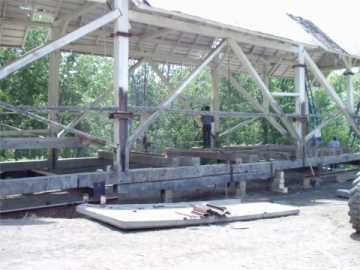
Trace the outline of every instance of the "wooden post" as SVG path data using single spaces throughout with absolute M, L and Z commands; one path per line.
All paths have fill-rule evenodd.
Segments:
M 48 90 L 48 107 L 56 107 L 59 105 L 60 85 L 60 73 L 61 53 L 59 49 L 50 54 L 49 59 L 49 67 Z M 48 150 L 48 168 L 50 172 L 56 168 L 56 163 L 58 156 L 58 150 L 50 148 Z M 48 125 L 49 133 L 49 137 L 53 137 L 56 136 L 57 129 L 55 129 L 52 125 Z M 58 28 L 53 28 L 51 34 L 51 39 L 54 40 L 59 37 L 59 32 Z M 56 112 L 50 112 L 48 115 L 48 119 L 52 121 L 57 121 L 57 116 Z
M 212 66 L 211 68 L 212 86 L 212 92 L 211 99 L 212 103 L 211 106 L 211 110 L 214 112 L 219 112 L 220 110 L 219 89 L 219 69 L 216 67 Z M 217 147 L 218 141 L 218 134 L 220 129 L 220 125 L 219 116 L 217 113 L 214 113 L 214 122 L 212 132 L 211 147 Z
M 355 74 L 351 71 L 352 70 L 348 68 L 344 73 L 344 75 L 346 78 L 347 97 L 347 106 L 350 112 L 353 113 L 355 112 L 354 105 L 354 89 L 353 85 L 352 76 Z
M 114 0 L 114 10 L 119 10 L 122 15 L 116 19 L 114 26 L 114 79 L 114 92 L 115 106 L 118 106 L 119 111 L 126 112 L 128 109 L 128 81 L 129 37 L 129 20 L 128 16 L 129 4 L 129 0 Z M 116 147 L 116 156 L 114 162 L 114 167 L 116 171 L 124 171 L 128 170 L 129 164 L 129 149 L 127 149 L 128 129 L 128 119 L 123 118 L 114 120 L 114 140 Z
M 299 139 L 297 143 L 298 147 L 297 153 L 299 158 L 303 158 L 305 153 L 305 148 L 304 150 L 305 144 L 306 129 L 307 105 L 306 95 L 305 80 L 305 68 L 304 47 L 299 45 L 298 58 L 298 63 L 295 67 L 295 89 L 298 95 L 296 101 L 296 114 L 302 116 L 297 121 L 296 126 L 297 132 L 299 135 Z
M 263 142 L 264 144 L 268 144 L 269 142 L 269 122 L 265 119 L 262 120 L 262 125 L 264 130 L 263 135 L 264 135 Z M 270 78 L 268 72 L 268 68 L 266 64 L 264 66 L 263 76 L 264 82 L 269 89 L 270 91 Z M 264 108 L 264 112 L 268 114 L 269 112 L 270 114 L 270 103 L 268 98 L 264 95 L 263 94 L 262 107 Z

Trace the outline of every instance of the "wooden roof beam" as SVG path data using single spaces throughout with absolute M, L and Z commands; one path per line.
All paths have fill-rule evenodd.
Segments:
M 142 12 L 131 10 L 129 14 L 130 21 L 151 25 L 159 27 L 164 27 L 178 31 L 189 33 L 197 34 L 206 36 L 218 38 L 231 38 L 239 42 L 246 43 L 257 46 L 295 53 L 297 52 L 297 46 L 294 44 L 292 44 L 264 38 L 256 37 L 249 34 L 245 34 L 231 30 L 213 26 L 205 25 L 199 23 L 195 23 L 187 22 L 166 17 L 153 14 L 146 14 Z

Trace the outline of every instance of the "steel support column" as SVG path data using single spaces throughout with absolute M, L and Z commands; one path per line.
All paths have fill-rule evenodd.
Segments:
M 306 81 L 304 49 L 304 46 L 299 46 L 297 65 L 295 67 L 295 90 L 298 95 L 296 99 L 296 114 L 300 115 L 300 119 L 297 120 L 296 127 L 297 132 L 299 136 L 299 139 L 297 143 L 298 147 L 298 158 L 304 157 L 305 151 L 305 138 L 307 131 L 307 103 L 306 94 L 305 79 Z
M 114 26 L 114 71 L 114 94 L 115 104 L 120 112 L 127 112 L 128 108 L 128 89 L 129 81 L 128 77 L 129 53 L 129 20 L 128 16 L 129 4 L 129 0 L 114 0 L 114 10 L 119 10 L 122 15 L 116 19 Z M 129 120 L 125 118 L 114 118 L 114 140 L 116 147 L 116 154 L 114 162 L 114 168 L 118 171 L 127 171 L 129 167 L 129 152 L 127 148 L 128 130 Z

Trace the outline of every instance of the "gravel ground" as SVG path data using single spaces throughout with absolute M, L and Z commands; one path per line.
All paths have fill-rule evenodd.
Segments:
M 287 269 L 292 270 L 333 269 L 360 270 L 360 237 L 354 234 L 349 223 L 347 201 L 335 199 L 334 194 L 338 185 L 327 185 L 316 190 L 281 196 L 268 195 L 272 200 L 286 204 L 299 206 L 302 210 L 299 216 L 248 222 L 240 222 L 223 225 L 195 227 L 177 229 L 126 233 L 96 222 L 81 218 L 66 219 L 60 218 L 44 218 L 30 217 L 22 219 L 0 219 L 0 269 L 8 270 L 70 269 L 84 270 L 89 269 L 167 269 L 237 269 L 256 270 L 263 269 L 272 270 Z

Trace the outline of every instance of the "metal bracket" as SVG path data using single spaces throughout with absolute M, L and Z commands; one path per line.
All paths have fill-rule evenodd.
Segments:
M 119 111 L 114 112 L 109 114 L 109 119 L 128 120 L 133 118 L 133 113 L 131 112 Z
M 296 64 L 291 67 L 295 68 L 306 68 L 306 65 L 304 64 Z
M 119 37 L 123 37 L 130 38 L 134 35 L 132 33 L 128 32 L 124 32 L 116 31 L 118 32 L 111 33 L 110 36 L 112 38 Z
M 347 70 L 342 74 L 345 76 L 351 76 L 355 74 L 351 71 L 351 70 Z

